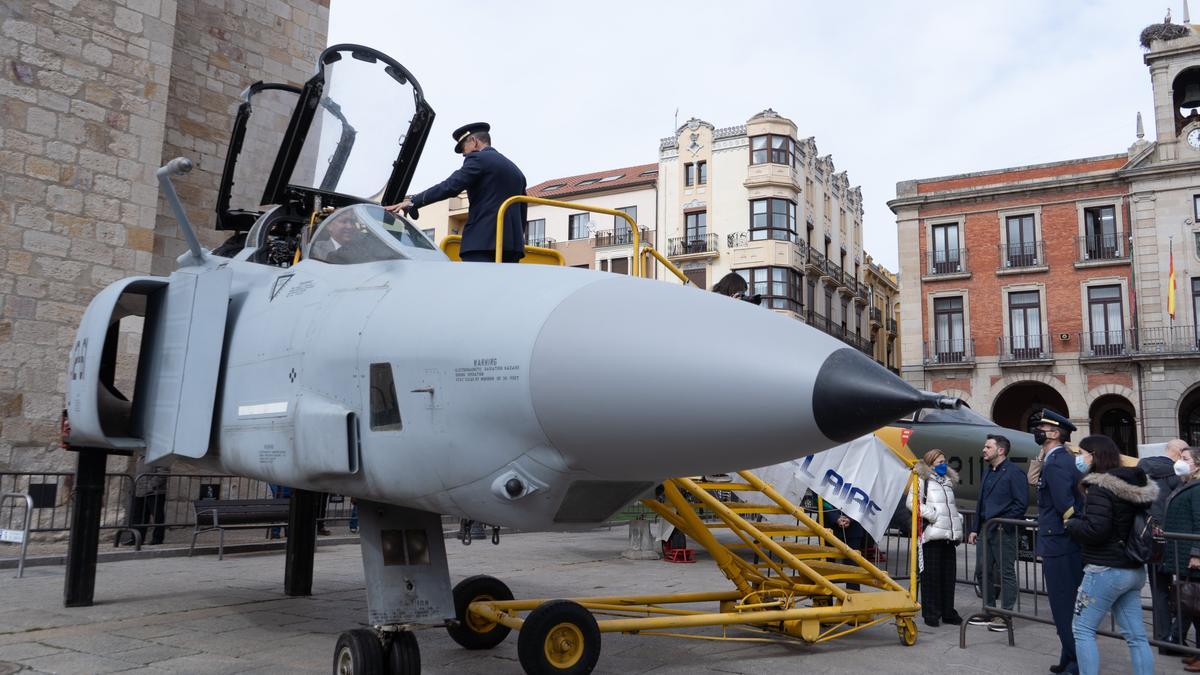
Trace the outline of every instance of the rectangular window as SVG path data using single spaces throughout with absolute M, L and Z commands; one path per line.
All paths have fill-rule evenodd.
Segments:
M 687 270 L 683 270 L 685 276 L 698 288 L 703 289 L 707 289 L 707 283 L 706 279 L 707 275 L 707 269 L 703 267 L 700 268 Z
M 756 136 L 751 138 L 751 164 L 754 165 L 767 163 L 769 158 L 769 152 L 768 148 L 769 142 L 769 136 Z
M 699 185 L 704 185 L 708 183 L 707 168 L 707 161 L 701 161 L 696 164 L 697 170 L 697 181 Z
M 401 430 L 402 426 L 390 363 L 372 363 L 369 370 L 370 392 L 370 426 L 372 430 L 382 431 Z
M 1005 254 L 1005 267 L 1024 267 L 1035 266 L 1039 264 L 1037 253 L 1035 237 L 1035 222 L 1033 214 L 1012 216 L 1006 218 L 1006 234 L 1007 238 Z
M 1040 291 L 1009 292 L 1009 320 L 1010 332 L 1008 348 L 1014 358 L 1038 358 L 1043 354 L 1043 337 L 1041 333 Z
M 802 309 L 801 275 L 793 269 L 784 267 L 762 267 L 734 270 L 747 281 L 748 286 L 747 295 L 762 295 L 762 306 L 774 309 L 788 310 L 800 314 Z
M 829 285 L 823 285 L 823 289 L 825 298 L 825 317 L 827 326 L 831 324 L 834 317 L 833 290 Z
M 527 221 L 526 226 L 526 244 L 540 245 L 544 244 L 546 239 L 545 230 L 545 219 L 536 219 Z
M 569 228 L 568 237 L 572 240 L 588 238 L 590 232 L 589 227 L 589 214 L 584 213 L 569 215 Z
M 751 164 L 760 164 L 771 163 L 791 166 L 794 162 L 794 144 L 790 136 L 771 134 L 751 137 Z
M 962 297 L 934 298 L 934 353 L 938 363 L 957 363 L 965 360 L 966 349 L 965 323 Z
M 1115 206 L 1109 206 L 1084 208 L 1085 244 L 1089 260 L 1106 260 L 1120 257 L 1120 244 L 1116 229 Z
M 692 163 L 687 163 L 684 165 L 685 169 L 685 186 L 693 186 L 696 182 L 696 166 Z
M 816 305 L 815 300 L 816 280 L 810 277 L 807 279 L 807 292 L 805 305 L 808 309 L 809 322 L 811 323 L 815 313 L 815 309 Z
M 698 211 L 685 214 L 686 237 L 689 242 L 698 241 L 703 241 L 707 233 L 706 220 L 706 212 L 702 211 Z
M 931 229 L 932 237 L 930 269 L 930 274 L 948 274 L 962 271 L 961 258 L 961 252 L 958 223 L 932 225 Z
M 1193 321 L 1197 345 L 1200 346 L 1200 277 L 1191 278 L 1191 290 L 1193 309 Z
M 1088 287 L 1088 310 L 1091 346 L 1093 355 L 1119 355 L 1123 353 L 1125 345 L 1122 310 L 1121 289 L 1119 285 Z
M 614 273 L 623 274 L 628 274 L 628 258 L 615 258 L 610 261 L 609 271 Z
M 789 241 L 797 241 L 798 237 L 796 229 L 796 204 L 790 200 L 775 198 L 750 200 L 750 234 L 751 240 L 760 240 L 771 239 Z
M 1200 195 L 1194 195 L 1193 198 L 1194 215 L 1193 222 L 1200 222 Z
M 617 244 L 632 243 L 632 238 L 631 227 L 626 219 L 619 216 L 614 216 L 614 236 Z M 614 209 L 627 214 L 635 223 L 637 219 L 637 206 L 628 206 Z

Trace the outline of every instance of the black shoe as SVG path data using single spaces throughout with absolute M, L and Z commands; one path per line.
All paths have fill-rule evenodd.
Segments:
M 1049 672 L 1057 674 L 1062 673 L 1066 671 L 1066 666 L 1062 664 L 1057 664 L 1049 667 Z
M 322 528 L 318 530 L 318 534 L 324 536 L 328 536 L 332 534 L 330 530 L 323 528 Z
M 961 616 L 956 615 L 952 617 L 943 617 L 942 622 L 949 625 L 960 625 L 964 622 Z
M 924 621 L 927 626 L 934 627 L 939 627 L 940 623 L 939 619 L 935 618 L 925 617 Z

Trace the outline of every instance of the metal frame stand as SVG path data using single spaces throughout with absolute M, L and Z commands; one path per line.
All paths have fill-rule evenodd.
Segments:
M 288 533 L 286 547 L 284 591 L 287 596 L 311 596 L 312 586 L 316 541 L 317 518 L 319 499 L 324 499 L 324 493 L 300 489 L 292 489 L 289 506 Z
M 78 452 L 78 463 L 72 495 L 73 505 L 67 554 L 64 590 L 64 607 L 85 607 L 93 604 L 98 547 L 104 491 L 106 463 L 109 452 L 103 449 L 89 448 L 71 448 Z

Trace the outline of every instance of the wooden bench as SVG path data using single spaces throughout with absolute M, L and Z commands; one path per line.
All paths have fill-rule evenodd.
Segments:
M 210 499 L 194 500 L 195 526 L 189 551 L 189 557 L 193 554 L 197 537 L 201 534 L 214 531 L 219 532 L 218 559 L 223 559 L 224 532 L 228 529 L 254 529 L 266 526 L 285 526 L 288 522 L 290 500 L 286 498 L 273 499 L 214 500 Z

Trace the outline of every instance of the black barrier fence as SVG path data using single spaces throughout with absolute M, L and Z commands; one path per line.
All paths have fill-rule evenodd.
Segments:
M 968 582 L 974 584 L 981 597 L 980 608 L 972 617 L 1005 617 L 1009 644 L 1015 645 L 1012 618 L 1053 625 L 1040 562 L 1034 553 L 1036 549 L 1037 523 L 1022 519 L 989 519 L 981 529 L 977 546 L 962 548 L 979 559 L 974 572 L 968 572 Z M 1167 552 L 1162 563 L 1147 566 L 1147 580 L 1141 592 L 1143 619 L 1149 644 L 1185 655 L 1200 655 L 1200 615 L 1188 615 L 1185 602 L 1180 601 L 1182 583 L 1192 580 L 1200 584 L 1200 570 L 1187 570 L 1188 555 L 1172 556 L 1173 547 L 1200 545 L 1200 535 L 1165 532 L 1157 539 Z M 1097 630 L 1097 635 L 1119 638 L 1114 619 L 1110 612 L 1106 629 Z M 965 621 L 960 630 L 960 647 L 965 648 L 969 624 Z M 1003 579 L 1005 570 L 1011 571 L 1008 580 Z M 993 564 L 997 555 L 1001 556 L 999 564 Z
M 117 530 L 148 527 L 191 528 L 195 525 L 193 502 L 200 499 L 269 499 L 275 497 L 270 484 L 264 481 L 230 475 L 145 473 L 135 477 L 124 474 L 106 474 L 100 528 Z M 30 532 L 35 533 L 66 532 L 70 527 L 74 474 L 65 472 L 0 472 L 0 493 L 29 494 L 33 502 Z M 355 514 L 351 500 L 340 495 L 328 495 L 318 523 L 353 522 Z M 19 529 L 23 526 L 24 504 L 8 502 L 0 505 L 0 529 Z M 162 519 L 158 519 L 154 505 L 147 509 L 143 497 L 162 497 Z

